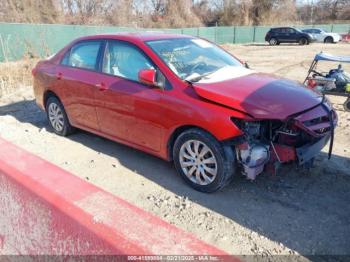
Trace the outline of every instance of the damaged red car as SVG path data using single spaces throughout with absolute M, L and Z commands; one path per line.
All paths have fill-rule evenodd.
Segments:
M 315 157 L 330 139 L 330 155 L 337 118 L 336 113 L 325 98 L 295 82 L 251 70 L 241 61 L 217 46 L 205 40 L 188 36 L 157 33 L 123 33 L 91 36 L 77 39 L 50 58 L 39 62 L 33 70 L 34 80 L 34 91 L 37 103 L 46 112 L 50 124 L 55 133 L 66 136 L 72 133 L 77 127 L 141 150 L 174 163 L 177 170 L 187 183 L 197 190 L 205 192 L 213 192 L 228 184 L 233 176 L 240 172 L 248 178 L 253 179 L 265 170 L 269 169 L 275 171 L 279 164 L 293 162 L 300 166 L 310 167 Z

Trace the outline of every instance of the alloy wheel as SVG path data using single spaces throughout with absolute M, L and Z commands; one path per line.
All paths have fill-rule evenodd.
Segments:
M 277 40 L 275 38 L 271 38 L 273 39 L 270 39 L 270 45 L 276 45 L 277 44 Z
M 181 167 L 186 176 L 194 183 L 201 185 L 207 185 L 213 182 L 217 175 L 218 170 L 218 166 L 217 161 L 211 149 L 207 145 L 200 141 L 196 140 L 188 140 L 181 146 L 180 151 L 179 157 Z
M 64 126 L 64 118 L 63 113 L 60 107 L 55 103 L 50 103 L 48 110 L 49 119 L 52 126 L 56 131 L 60 132 L 63 130 Z
M 306 45 L 307 43 L 307 39 L 303 38 L 302 37 L 299 41 L 299 44 L 302 45 Z

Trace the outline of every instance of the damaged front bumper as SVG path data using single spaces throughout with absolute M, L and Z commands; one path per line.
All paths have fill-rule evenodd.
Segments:
M 330 133 L 329 135 L 325 136 L 315 143 L 311 144 L 308 144 L 298 148 L 296 148 L 296 152 L 298 164 L 299 165 L 301 166 L 305 164 L 311 160 L 320 153 L 320 152 L 326 145 L 330 139 L 331 137 Z
M 292 162 L 303 167 L 311 167 L 314 159 L 326 145 L 329 141 L 329 159 L 332 153 L 335 126 L 337 125 L 337 114 L 327 102 L 323 102 L 315 107 L 295 115 L 280 123 L 277 127 L 272 124 L 267 120 L 259 122 L 250 123 L 242 125 L 245 133 L 246 140 L 236 145 L 236 154 L 238 161 L 242 167 L 242 172 L 247 178 L 252 180 L 264 170 L 268 170 L 276 174 L 279 166 L 284 163 L 288 163 Z

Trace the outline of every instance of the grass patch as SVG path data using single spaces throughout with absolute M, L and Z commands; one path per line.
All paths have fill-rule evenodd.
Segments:
M 38 59 L 25 59 L 20 61 L 10 62 L 6 62 L 0 63 L 0 98 L 5 95 L 13 92 L 17 89 L 23 86 L 28 86 L 32 85 L 32 76 L 31 72 L 35 65 L 38 61 Z

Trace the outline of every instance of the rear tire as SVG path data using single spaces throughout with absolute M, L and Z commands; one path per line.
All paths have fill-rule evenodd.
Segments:
M 173 155 L 175 167 L 178 172 L 189 185 L 196 190 L 207 193 L 212 193 L 226 186 L 231 180 L 233 176 L 235 168 L 235 157 L 232 148 L 228 146 L 224 146 L 211 135 L 200 129 L 194 128 L 186 131 L 179 135 L 174 144 L 173 151 Z
M 279 44 L 277 39 L 276 38 L 272 38 L 269 40 L 269 44 L 272 46 L 278 45 Z
M 308 45 L 309 43 L 308 39 L 303 37 L 304 38 L 300 38 L 298 42 L 300 46 L 301 45 Z
M 334 39 L 331 37 L 329 36 L 325 38 L 324 43 L 327 43 L 325 44 L 329 43 L 328 44 L 333 43 L 334 43 Z
M 67 115 L 62 104 L 59 100 L 59 99 L 53 96 L 49 97 L 46 103 L 46 111 L 48 120 L 55 133 L 61 136 L 67 136 L 73 133 L 74 129 L 69 122 Z
M 348 112 L 350 112 L 350 96 L 345 102 L 343 106 L 344 106 L 344 110 Z

